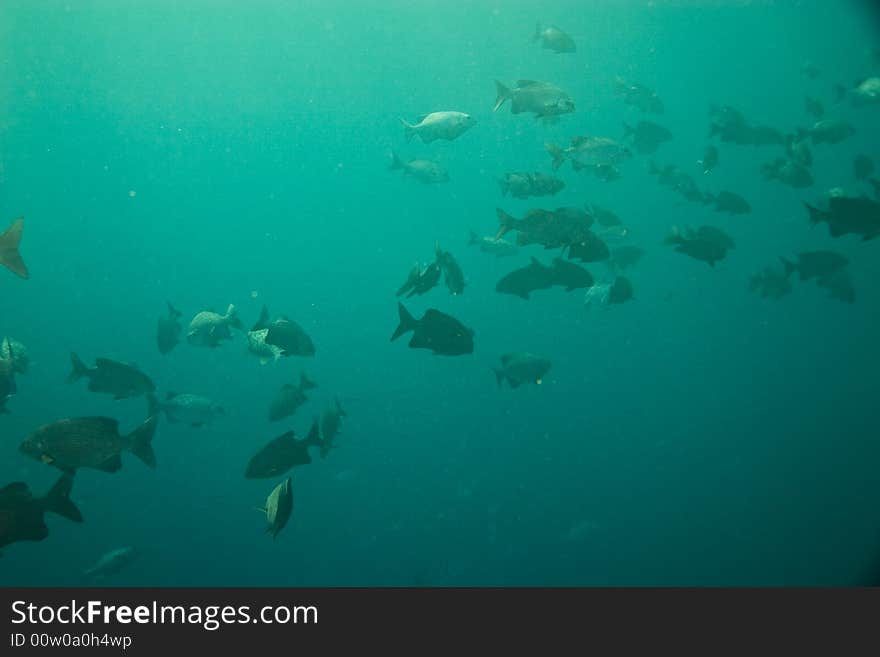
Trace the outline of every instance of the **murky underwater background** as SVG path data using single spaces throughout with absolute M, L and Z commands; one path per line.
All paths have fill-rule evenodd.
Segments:
M 480 2 L 31 2 L 20 0 L 0 5 L 0 225 L 25 216 L 22 254 L 32 274 L 25 282 L 0 269 L 0 332 L 27 344 L 32 362 L 0 422 L 0 482 L 26 481 L 36 495 L 47 491 L 58 471 L 22 456 L 17 445 L 39 425 L 67 416 L 109 415 L 128 431 L 144 419 L 144 399 L 118 401 L 66 383 L 71 350 L 90 363 L 98 355 L 138 364 L 160 389 L 199 393 L 223 403 L 229 415 L 199 429 L 162 420 L 153 443 L 160 464 L 153 472 L 127 452 L 118 473 L 78 472 L 72 496 L 86 518 L 80 526 L 50 514 L 47 540 L 4 547 L 0 582 L 10 585 L 81 585 L 84 570 L 110 549 L 133 545 L 139 558 L 103 585 L 724 585 L 857 583 L 880 548 L 880 443 L 878 439 L 880 241 L 830 237 L 826 225 L 811 227 L 802 202 L 815 203 L 830 187 L 872 196 L 872 188 L 852 175 L 855 154 L 880 155 L 880 107 L 834 103 L 832 89 L 880 72 L 874 16 L 861 2 L 624 1 Z M 616 211 L 646 255 L 629 273 L 636 298 L 616 307 L 586 309 L 582 291 L 537 291 L 528 301 L 495 292 L 497 279 L 535 256 L 547 263 L 557 253 L 530 246 L 513 258 L 496 258 L 468 245 L 469 229 L 488 236 L 497 230 L 496 206 L 520 218 L 529 208 L 581 207 L 587 201 Z M 665 102 L 665 114 L 651 117 L 675 135 L 652 156 L 634 155 L 611 183 L 563 166 L 564 191 L 526 201 L 501 196 L 496 179 L 508 171 L 552 171 L 543 142 L 567 144 L 574 135 L 623 137 L 623 124 L 647 118 L 614 93 L 616 76 L 651 86 Z M 708 143 L 709 104 L 732 105 L 752 120 L 787 132 L 814 122 L 804 111 L 804 96 L 822 99 L 828 116 L 851 122 L 857 134 L 838 144 L 813 147 L 815 185 L 799 190 L 762 178 L 761 167 L 781 149 L 719 143 L 720 165 L 705 177 L 696 165 Z M 248 327 L 264 305 L 301 323 L 315 342 L 317 355 L 260 366 L 240 334 L 216 350 L 182 344 L 165 357 L 156 350 L 155 331 L 167 299 L 183 311 L 185 323 L 199 310 L 235 304 Z M 337 395 L 347 413 L 336 451 L 292 471 L 295 507 L 291 522 L 273 542 L 256 510 L 278 480 L 245 480 L 244 465 L 261 444 L 291 428 L 305 436 L 312 419 Z M 458 258 L 468 283 L 460 297 L 441 287 L 403 303 L 419 318 L 427 307 L 450 313 L 476 331 L 473 355 L 443 358 L 388 339 L 398 322 L 395 292 L 414 262 L 433 259 L 435 240 Z M 857 300 L 843 304 L 809 281 L 778 301 L 748 291 L 749 276 L 780 258 L 822 248 L 847 255 Z M 570 93 L 578 109 L 552 125 L 493 106 L 496 80 L 547 79 Z M 648 174 L 649 159 L 688 170 L 706 190 L 729 189 L 749 200 L 753 212 L 732 217 L 683 200 Z M 723 227 L 737 247 L 713 269 L 662 244 L 672 225 Z M 471 113 L 478 123 L 455 141 L 405 142 L 399 119 L 447 109 Z M 498 389 L 491 370 L 502 354 L 526 349 L 554 361 L 543 385 Z M 320 385 L 292 419 L 270 424 L 265 413 L 273 393 L 304 371 Z M 430 157 L 449 170 L 449 183 L 427 186 L 387 168 L 392 148 L 406 158 Z M 555 54 L 530 41 L 536 21 L 559 25 L 577 41 L 577 53 Z M 814 80 L 801 72 L 808 60 L 821 72 Z M 598 278 L 605 265 L 585 265 Z

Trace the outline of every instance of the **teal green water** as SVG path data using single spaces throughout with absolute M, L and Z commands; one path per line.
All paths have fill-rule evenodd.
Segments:
M 826 226 L 811 227 L 802 202 L 818 203 L 830 187 L 873 196 L 872 186 L 853 177 L 852 158 L 862 152 L 880 160 L 880 107 L 835 103 L 832 88 L 880 72 L 875 15 L 856 2 L 387 2 L 261 3 L 19 2 L 0 5 L 0 225 L 26 217 L 21 251 L 32 275 L 27 282 L 0 268 L 0 332 L 27 344 L 32 363 L 0 418 L 0 482 L 26 481 L 37 495 L 48 489 L 58 472 L 19 453 L 18 444 L 39 425 L 64 417 L 107 414 L 128 430 L 143 419 L 143 399 L 116 401 L 67 382 L 70 352 L 137 363 L 159 388 L 206 395 L 225 405 L 228 415 L 200 429 L 161 420 L 154 441 L 159 466 L 151 471 L 129 453 L 115 475 L 82 469 L 72 491 L 85 523 L 48 515 L 49 538 L 3 547 L 0 584 L 81 585 L 84 571 L 111 549 L 134 545 L 139 557 L 105 585 L 826 585 L 859 583 L 880 549 L 877 410 L 880 241 L 830 237 Z M 496 258 L 467 245 L 468 231 L 494 234 L 497 206 L 520 218 L 528 209 L 583 205 L 587 201 L 616 211 L 646 256 L 629 272 L 636 298 L 617 307 L 585 309 L 582 291 L 538 291 L 528 301 L 495 292 L 497 279 L 536 256 L 544 262 L 559 254 L 530 246 L 513 258 Z M 696 165 L 708 143 L 709 104 L 733 105 L 751 120 L 790 133 L 815 121 L 803 111 L 806 94 L 822 100 L 828 117 L 850 121 L 857 133 L 839 144 L 813 146 L 813 186 L 799 190 L 763 178 L 760 168 L 783 150 L 721 143 L 719 167 L 705 177 Z M 155 331 L 167 299 L 184 312 L 184 325 L 198 311 L 234 303 L 249 328 L 264 305 L 301 323 L 314 340 L 317 355 L 260 366 L 241 334 L 213 351 L 182 343 L 165 357 L 156 350 Z M 567 143 L 576 134 L 623 138 L 622 124 L 643 119 L 664 124 L 675 137 L 651 156 L 637 155 L 620 165 L 621 177 L 609 183 L 565 165 L 558 173 L 567 186 L 556 196 L 523 201 L 500 195 L 496 179 L 507 171 L 552 171 L 543 142 Z M 456 256 L 468 281 L 463 295 L 451 296 L 443 286 L 405 302 L 416 315 L 435 307 L 475 329 L 474 354 L 445 358 L 388 339 L 398 322 L 395 292 L 415 260 L 431 260 L 435 241 Z M 312 420 L 337 394 L 347 412 L 336 450 L 292 471 L 295 507 L 290 523 L 273 542 L 256 510 L 279 480 L 245 480 L 244 466 L 261 444 L 291 428 L 304 437 Z M 784 257 L 823 248 L 846 255 L 856 301 L 843 304 L 809 281 L 776 302 L 748 291 L 749 276 Z M 493 114 L 496 80 L 547 79 L 570 93 L 577 110 L 548 125 L 505 107 Z M 752 213 L 733 217 L 683 199 L 647 173 L 650 159 L 687 170 L 706 191 L 735 190 L 751 203 Z M 737 245 L 714 269 L 662 244 L 672 226 L 718 225 Z M 455 142 L 406 143 L 400 122 L 436 110 L 468 111 L 478 123 Z M 526 349 L 554 361 L 543 385 L 497 389 L 491 369 L 503 354 Z M 302 369 L 320 385 L 292 419 L 270 424 L 266 408 L 281 384 L 296 381 Z M 429 186 L 387 169 L 392 148 L 406 158 L 436 158 L 449 172 L 450 182 Z M 652 87 L 665 102 L 664 115 L 643 115 L 614 92 L 616 76 Z M 553 54 L 530 41 L 537 20 L 559 25 L 577 41 L 576 54 Z M 801 74 L 805 60 L 820 69 L 815 80 Z M 599 279 L 606 266 L 584 265 Z

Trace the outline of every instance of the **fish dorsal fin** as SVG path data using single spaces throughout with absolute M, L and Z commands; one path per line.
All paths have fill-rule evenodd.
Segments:
M 270 317 L 268 309 L 266 305 L 263 305 L 260 316 L 258 320 L 251 330 L 256 331 L 268 328 L 270 321 Z
M 96 467 L 100 470 L 104 472 L 112 473 L 117 471 L 121 469 L 122 465 L 121 457 L 118 453 L 97 466 Z

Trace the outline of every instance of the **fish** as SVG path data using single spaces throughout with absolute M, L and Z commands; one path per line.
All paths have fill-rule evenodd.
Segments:
M 493 368 L 497 384 L 500 389 L 505 380 L 511 389 L 515 389 L 524 384 L 529 383 L 541 385 L 546 374 L 552 367 L 551 361 L 547 359 L 528 352 L 517 352 L 501 355 L 501 368 Z
M 416 320 L 401 303 L 398 302 L 399 324 L 389 340 L 394 341 L 404 334 L 412 331 L 413 335 L 408 345 L 412 349 L 426 349 L 431 351 L 436 355 L 454 356 L 472 353 L 474 348 L 474 331 L 463 324 L 457 319 L 438 310 L 431 308 L 426 311 L 421 319 Z
M 718 136 L 722 142 L 744 145 L 759 146 L 780 145 L 784 143 L 784 135 L 778 130 L 770 126 L 752 125 L 741 112 L 729 106 L 720 106 L 712 105 L 710 109 L 710 121 L 709 138 Z
M 880 77 L 875 76 L 871 76 L 858 81 L 852 88 L 848 89 L 843 85 L 835 85 L 834 89 L 836 100 L 841 101 L 848 96 L 853 106 L 860 107 L 874 105 L 880 103 Z
M 97 562 L 92 567 L 85 570 L 83 574 L 88 578 L 97 580 L 101 580 L 109 576 L 117 574 L 129 566 L 139 556 L 139 552 L 134 548 L 130 546 L 126 546 L 120 548 L 114 549 L 101 556 Z
M 406 162 L 402 161 L 396 153 L 392 152 L 392 162 L 389 168 L 392 170 L 402 170 L 404 174 L 410 176 L 424 184 L 433 184 L 449 182 L 450 178 L 448 172 L 438 163 L 434 161 L 426 159 L 414 159 Z
M 457 296 L 462 294 L 465 287 L 465 280 L 463 272 L 457 261 L 452 254 L 447 251 L 442 250 L 438 244 L 435 244 L 436 260 L 442 270 L 445 284 L 451 295 Z
M 821 119 L 825 113 L 824 105 L 820 100 L 807 96 L 805 99 L 804 107 L 806 113 L 817 119 Z
M 513 295 L 528 300 L 531 293 L 540 290 L 550 289 L 554 285 L 555 277 L 554 269 L 539 262 L 536 258 L 532 257 L 529 264 L 505 275 L 496 283 L 496 292 Z
M 584 306 L 588 309 L 592 306 L 596 305 L 601 306 L 607 306 L 610 293 L 611 283 L 609 282 L 597 282 L 586 291 L 584 298 Z
M 234 305 L 230 304 L 224 316 L 209 310 L 200 312 L 190 321 L 187 337 L 187 342 L 192 345 L 213 348 L 218 347 L 222 341 L 233 339 L 230 328 L 234 328 L 240 331 L 244 331 L 244 327 L 237 315 L 237 312 Z
M 697 161 L 697 165 L 701 168 L 704 174 L 710 173 L 718 166 L 719 160 L 719 152 L 716 146 L 712 145 L 708 145 L 705 150 L 702 159 Z
M 634 299 L 634 294 L 632 285 L 629 279 L 624 276 L 620 275 L 615 277 L 608 291 L 607 304 L 621 304 Z
M 597 229 L 594 234 L 600 239 L 605 242 L 619 243 L 628 239 L 630 235 L 630 231 L 629 228 L 619 225 Z
M 221 405 L 208 398 L 194 394 L 167 392 L 166 401 L 159 404 L 160 410 L 165 412 L 167 420 L 171 423 L 184 423 L 196 428 L 201 427 L 213 421 L 216 417 L 225 415 L 226 411 Z
M 84 519 L 80 511 L 70 498 L 74 478 L 71 474 L 63 473 L 44 497 L 35 498 L 26 483 L 17 481 L 0 488 L 0 548 L 21 541 L 41 541 L 48 537 L 49 531 L 43 516 L 48 512 L 59 515 L 73 522 L 81 523 Z
M 612 227 L 621 225 L 622 223 L 619 217 L 613 212 L 597 205 L 596 204 L 586 203 L 585 208 L 597 223 L 604 227 Z
M 784 271 L 785 278 L 789 278 L 796 271 L 801 281 L 806 281 L 814 279 L 824 279 L 844 268 L 849 264 L 848 258 L 836 252 L 825 250 L 798 253 L 796 263 L 780 256 Z
M 151 399 L 151 408 L 149 416 L 141 425 L 127 435 L 120 435 L 118 421 L 108 417 L 84 417 L 63 419 L 39 427 L 22 442 L 19 449 L 24 454 L 33 459 L 71 473 L 80 468 L 88 468 L 110 473 L 118 471 L 122 467 L 121 455 L 122 451 L 130 451 L 150 468 L 156 468 L 156 458 L 151 444 L 158 422 L 158 403 Z
M 396 296 L 399 297 L 407 293 L 407 298 L 417 295 L 422 295 L 428 292 L 432 289 L 439 283 L 442 273 L 441 263 L 436 260 L 422 268 L 419 264 L 415 264 L 408 275 L 407 280 L 397 289 Z
M 655 162 L 652 159 L 649 163 L 649 174 L 656 176 L 659 184 L 667 187 L 674 191 L 687 200 L 696 203 L 707 203 L 706 195 L 700 190 L 692 176 L 675 165 L 668 165 L 661 167 Z
M 117 400 L 146 395 L 155 392 L 156 388 L 152 380 L 134 365 L 116 361 L 106 358 L 96 358 L 94 367 L 87 367 L 75 352 L 70 354 L 72 370 L 67 379 L 67 383 L 73 383 L 83 378 L 89 379 L 88 390 L 95 393 L 102 393 L 111 395 Z
M 6 414 L 10 411 L 6 408 L 6 403 L 17 391 L 17 387 L 15 379 L 15 367 L 13 358 L 0 358 L 0 414 Z
M 496 212 L 499 222 L 499 230 L 495 237 L 500 238 L 512 230 L 517 231 L 517 245 L 522 246 L 538 243 L 546 248 L 558 248 L 586 240 L 593 221 L 592 214 L 576 207 L 561 207 L 554 210 L 533 209 L 526 213 L 522 219 L 516 219 L 501 209 L 496 207 Z
M 795 188 L 805 188 L 814 185 L 814 180 L 809 170 L 804 166 L 796 161 L 779 157 L 770 162 L 763 165 L 762 170 L 763 175 L 766 180 L 777 180 L 782 183 Z
M 300 372 L 300 381 L 298 385 L 284 384 L 280 389 L 271 402 L 269 409 L 268 417 L 271 422 L 279 421 L 296 413 L 299 407 L 306 403 L 308 399 L 305 393 L 308 390 L 316 388 L 317 384 L 310 380 L 305 372 Z
M 476 124 L 475 119 L 469 114 L 458 111 L 438 111 L 421 116 L 418 122 L 414 124 L 408 122 L 402 118 L 399 119 L 404 128 L 405 139 L 408 143 L 417 135 L 425 145 L 436 140 L 445 140 L 450 141 L 454 140 L 463 134 Z
M 10 361 L 13 371 L 18 374 L 25 374 L 30 363 L 29 355 L 27 347 L 20 342 L 12 338 L 4 337 L 0 342 L 0 359 L 6 360 Z
M 725 258 L 730 247 L 725 240 L 719 239 L 719 235 L 727 237 L 724 233 L 713 227 L 701 226 L 696 232 L 690 231 L 681 232 L 675 227 L 672 232 L 666 239 L 664 243 L 674 246 L 675 251 L 689 256 L 695 259 L 705 262 L 714 268 L 715 264 Z
M 812 153 L 806 139 L 803 135 L 799 136 L 795 135 L 787 135 L 785 145 L 787 158 L 801 167 L 811 167 L 813 162 Z
M 713 196 L 706 194 L 707 201 L 714 204 L 716 211 L 734 215 L 746 214 L 751 213 L 751 206 L 746 200 L 737 194 L 727 191 L 722 191 Z
M 805 203 L 804 204 L 808 211 L 810 223 L 814 225 L 824 222 L 828 224 L 829 234 L 833 237 L 839 237 L 849 234 L 861 235 L 863 241 L 868 241 L 880 235 L 880 202 L 866 198 L 860 197 L 832 196 L 828 201 L 828 210 L 822 210 Z
M 269 332 L 268 328 L 261 329 L 253 330 L 247 332 L 248 352 L 256 356 L 262 365 L 276 361 L 281 357 L 282 349 L 275 345 L 266 344 L 266 338 Z
M 639 262 L 645 256 L 645 251 L 638 246 L 624 245 L 613 249 L 611 253 L 611 262 L 614 268 L 621 271 L 633 266 Z
M 590 287 L 594 284 L 594 280 L 591 274 L 585 269 L 573 263 L 555 257 L 552 262 L 553 276 L 553 285 L 562 287 L 568 292 L 581 288 L 586 288 Z
M 245 472 L 245 478 L 252 479 L 272 478 L 283 474 L 294 467 L 312 463 L 308 447 L 320 447 L 319 427 L 316 421 L 305 439 L 297 441 L 294 431 L 289 431 L 268 442 L 248 462 Z
M 277 485 L 270 493 L 266 500 L 265 507 L 261 511 L 265 513 L 267 522 L 266 533 L 271 534 L 274 540 L 280 531 L 286 526 L 291 516 L 293 509 L 293 505 L 292 480 L 289 476 L 285 481 Z
M 821 71 L 814 63 L 809 61 L 802 62 L 800 69 L 802 75 L 810 79 L 816 79 L 820 75 Z
M 572 243 L 568 245 L 568 255 L 569 259 L 577 259 L 583 262 L 587 263 L 604 261 L 610 258 L 611 252 L 605 241 L 595 234 L 588 231 L 580 241 Z
M 280 356 L 285 357 L 293 356 L 310 357 L 315 355 L 316 351 L 313 341 L 300 325 L 286 316 L 282 316 L 271 322 L 268 307 L 263 306 L 260 317 L 251 331 L 267 330 L 264 340 L 265 344 L 276 347 L 280 350 Z
M 828 290 L 828 297 L 834 299 L 847 303 L 854 303 L 856 299 L 856 294 L 854 286 L 847 270 L 845 269 L 840 269 L 827 276 L 817 280 L 817 285 Z
M 545 143 L 545 149 L 552 158 L 551 167 L 555 171 L 567 160 L 571 161 L 573 170 L 579 170 L 591 165 L 615 166 L 633 156 L 631 150 L 610 138 L 585 136 L 577 136 L 572 138 L 569 147 L 562 148 L 551 142 Z
M 623 97 L 624 103 L 635 107 L 645 113 L 663 114 L 665 110 L 664 104 L 656 92 L 644 85 L 635 83 L 631 83 L 618 76 L 615 80 L 614 87 L 615 94 Z
M 855 157 L 853 164 L 853 169 L 856 179 L 861 180 L 866 180 L 875 170 L 874 162 L 870 156 L 864 154 L 860 154 Z
M 468 244 L 472 246 L 477 245 L 481 252 L 487 253 L 499 257 L 506 257 L 516 255 L 519 251 L 519 247 L 503 239 L 492 236 L 479 236 L 475 231 L 471 230 L 470 232 Z
M 182 331 L 182 326 L 180 322 L 181 312 L 174 308 L 171 303 L 166 301 L 168 314 L 164 317 L 159 318 L 157 324 L 157 346 L 160 353 L 164 355 L 169 353 L 180 341 L 180 335 Z
M 503 178 L 498 181 L 503 196 L 511 195 L 512 197 L 525 200 L 530 197 L 552 196 L 565 188 L 565 182 L 556 177 L 536 172 L 512 172 L 505 174 Z
M 511 114 L 528 113 L 533 113 L 536 118 L 542 118 L 555 117 L 574 112 L 576 107 L 568 93 L 548 82 L 529 80 L 518 80 L 512 89 L 496 79 L 496 99 L 492 112 L 497 112 L 506 102 L 511 101 Z
M 666 128 L 654 122 L 641 120 L 634 127 L 624 122 L 624 138 L 629 139 L 636 151 L 641 154 L 652 154 L 665 142 L 672 140 L 673 136 L 671 132 Z
M 339 432 L 341 424 L 341 419 L 347 416 L 337 397 L 335 398 L 332 406 L 324 410 L 320 418 L 321 434 L 321 441 L 319 453 L 322 459 L 335 447 L 335 438 Z
M 536 23 L 535 32 L 532 39 L 533 42 L 541 41 L 542 48 L 550 50 L 557 54 L 572 53 L 576 52 L 576 45 L 573 39 L 569 35 L 559 28 L 553 25 L 542 26 L 541 23 Z
M 853 125 L 845 121 L 833 119 L 825 119 L 817 122 L 810 128 L 806 130 L 801 130 L 799 134 L 808 136 L 814 145 L 825 143 L 832 144 L 836 144 L 854 135 L 856 131 Z
M 25 279 L 29 279 L 29 271 L 22 258 L 19 251 L 19 247 L 22 236 L 23 228 L 23 218 L 17 218 L 10 226 L 7 230 L 0 235 L 0 264 L 19 277 Z
M 768 266 L 763 269 L 759 272 L 750 277 L 748 287 L 750 291 L 759 293 L 762 298 L 770 298 L 778 300 L 787 295 L 792 291 L 792 286 L 788 276 L 784 270 Z

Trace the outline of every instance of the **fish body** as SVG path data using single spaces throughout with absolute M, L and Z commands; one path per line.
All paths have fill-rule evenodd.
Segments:
M 530 197 L 552 196 L 564 189 L 565 183 L 558 178 L 537 172 L 512 172 L 504 175 L 499 184 L 503 195 L 525 200 Z
M 188 343 L 192 345 L 213 348 L 219 347 L 222 341 L 232 340 L 231 327 L 244 332 L 244 328 L 238 316 L 234 305 L 230 304 L 225 314 L 221 315 L 212 311 L 201 311 L 191 320 L 188 331 L 187 338 Z
M 25 279 L 29 279 L 29 271 L 22 258 L 19 251 L 19 247 L 22 236 L 23 228 L 23 219 L 18 217 L 10 226 L 7 230 L 0 235 L 0 264 L 19 277 Z
M 292 481 L 289 476 L 285 481 L 277 485 L 271 492 L 267 498 L 264 509 L 267 522 L 266 532 L 272 535 L 273 539 L 277 537 L 278 533 L 286 526 L 291 516 L 293 509 L 293 502 Z
M 615 78 L 614 90 L 616 95 L 621 96 L 626 104 L 633 106 L 646 113 L 663 114 L 665 110 L 664 103 L 653 89 L 641 84 L 628 82 L 620 77 Z
M 481 252 L 487 253 L 499 257 L 506 257 L 516 255 L 519 251 L 519 247 L 501 238 L 493 236 L 480 236 L 471 230 L 468 245 L 477 245 Z
M 166 302 L 167 306 L 167 315 L 164 317 L 160 317 L 157 323 L 157 330 L 156 339 L 159 352 L 164 355 L 169 353 L 180 341 L 180 335 L 182 331 L 182 326 L 180 322 L 181 313 L 172 306 L 170 302 Z
M 269 478 L 275 477 L 283 474 L 294 467 L 308 464 L 312 462 L 308 449 L 312 446 L 320 446 L 320 439 L 318 426 L 316 422 L 306 439 L 300 440 L 296 439 L 293 431 L 289 431 L 272 440 L 260 449 L 250 460 L 245 471 L 245 477 L 250 479 Z
M 498 111 L 506 102 L 510 101 L 512 114 L 527 113 L 532 113 L 538 118 L 551 118 L 570 113 L 575 111 L 575 105 L 569 94 L 551 83 L 532 80 L 518 80 L 512 89 L 496 79 L 496 90 L 497 94 L 493 112 Z
M 586 136 L 578 136 L 571 139 L 570 146 L 563 148 L 549 142 L 545 144 L 545 149 L 552 158 L 551 166 L 555 171 L 567 160 L 572 161 L 572 167 L 577 170 L 590 166 L 615 166 L 632 157 L 630 149 L 610 138 Z
M 553 25 L 543 26 L 538 22 L 533 37 L 533 42 L 541 42 L 542 48 L 550 50 L 557 54 L 570 53 L 576 52 L 576 45 L 573 39 L 569 35 L 559 28 Z
M 533 257 L 528 265 L 508 273 L 499 280 L 496 285 L 496 292 L 513 295 L 528 300 L 531 293 L 535 291 L 549 289 L 554 285 L 555 277 L 554 269 L 543 264 Z
M 309 400 L 305 392 L 318 386 L 310 380 L 303 371 L 300 375 L 300 381 L 298 385 L 288 384 L 283 385 L 273 399 L 270 405 L 268 417 L 271 422 L 275 422 L 295 414 L 298 409 Z
M 101 556 L 95 565 L 85 571 L 84 575 L 89 578 L 100 580 L 112 575 L 117 574 L 129 566 L 135 560 L 138 555 L 137 550 L 129 546 L 124 547 L 112 550 Z
M 551 360 L 526 352 L 504 354 L 501 358 L 501 368 L 493 368 L 499 389 L 506 380 L 510 388 L 515 389 L 524 384 L 530 383 L 537 385 L 541 384 L 545 376 L 552 366 Z
M 475 124 L 474 118 L 469 114 L 457 111 L 440 111 L 427 114 L 421 117 L 417 123 L 413 124 L 401 118 L 400 121 L 404 128 L 406 141 L 411 141 L 416 135 L 426 144 L 438 140 L 452 141 L 462 135 Z
M 424 184 L 435 184 L 448 182 L 450 179 L 448 172 L 438 163 L 431 160 L 419 158 L 407 161 L 401 160 L 397 154 L 392 152 L 392 162 L 390 166 L 390 170 L 402 170 L 404 174 L 410 176 L 415 179 Z
M 828 210 L 822 210 L 805 203 L 811 224 L 828 223 L 829 233 L 832 237 L 839 237 L 849 234 L 860 235 L 865 242 L 880 235 L 880 202 L 866 198 L 860 197 L 832 196 L 828 201 Z
M 155 385 L 149 377 L 133 365 L 105 358 L 96 358 L 94 367 L 87 367 L 75 353 L 71 353 L 72 370 L 68 377 L 68 383 L 72 383 L 84 378 L 89 379 L 88 390 L 92 392 L 112 395 L 116 400 L 152 394 L 156 390 Z
M 165 412 L 167 420 L 171 423 L 184 423 L 196 428 L 201 427 L 213 421 L 216 417 L 225 415 L 225 409 L 209 398 L 193 394 L 168 392 L 165 402 L 159 404 L 160 409 Z
M 624 138 L 629 139 L 638 154 L 651 154 L 657 151 L 660 146 L 673 138 L 672 133 L 666 128 L 654 122 L 641 120 L 634 127 L 624 122 Z
M 408 346 L 412 349 L 424 349 L 432 351 L 436 355 L 456 356 L 473 353 L 474 343 L 474 331 L 463 324 L 455 318 L 435 309 L 428 309 L 420 320 L 415 319 L 402 304 L 398 302 L 399 325 L 390 338 L 392 342 L 408 332 L 413 334 Z
M 341 424 L 342 418 L 347 416 L 338 399 L 334 398 L 333 405 L 325 410 L 322 414 L 320 419 L 321 441 L 319 453 L 322 459 L 326 457 L 330 450 L 334 448 L 335 444 L 335 439 L 339 432 Z
M 24 541 L 42 541 L 48 536 L 49 531 L 44 519 L 45 513 L 50 512 L 60 515 L 74 522 L 82 522 L 83 518 L 79 510 L 69 498 L 73 482 L 73 476 L 65 473 L 61 475 L 44 498 L 35 498 L 25 482 L 14 482 L 0 488 L 0 548 L 15 542 Z

